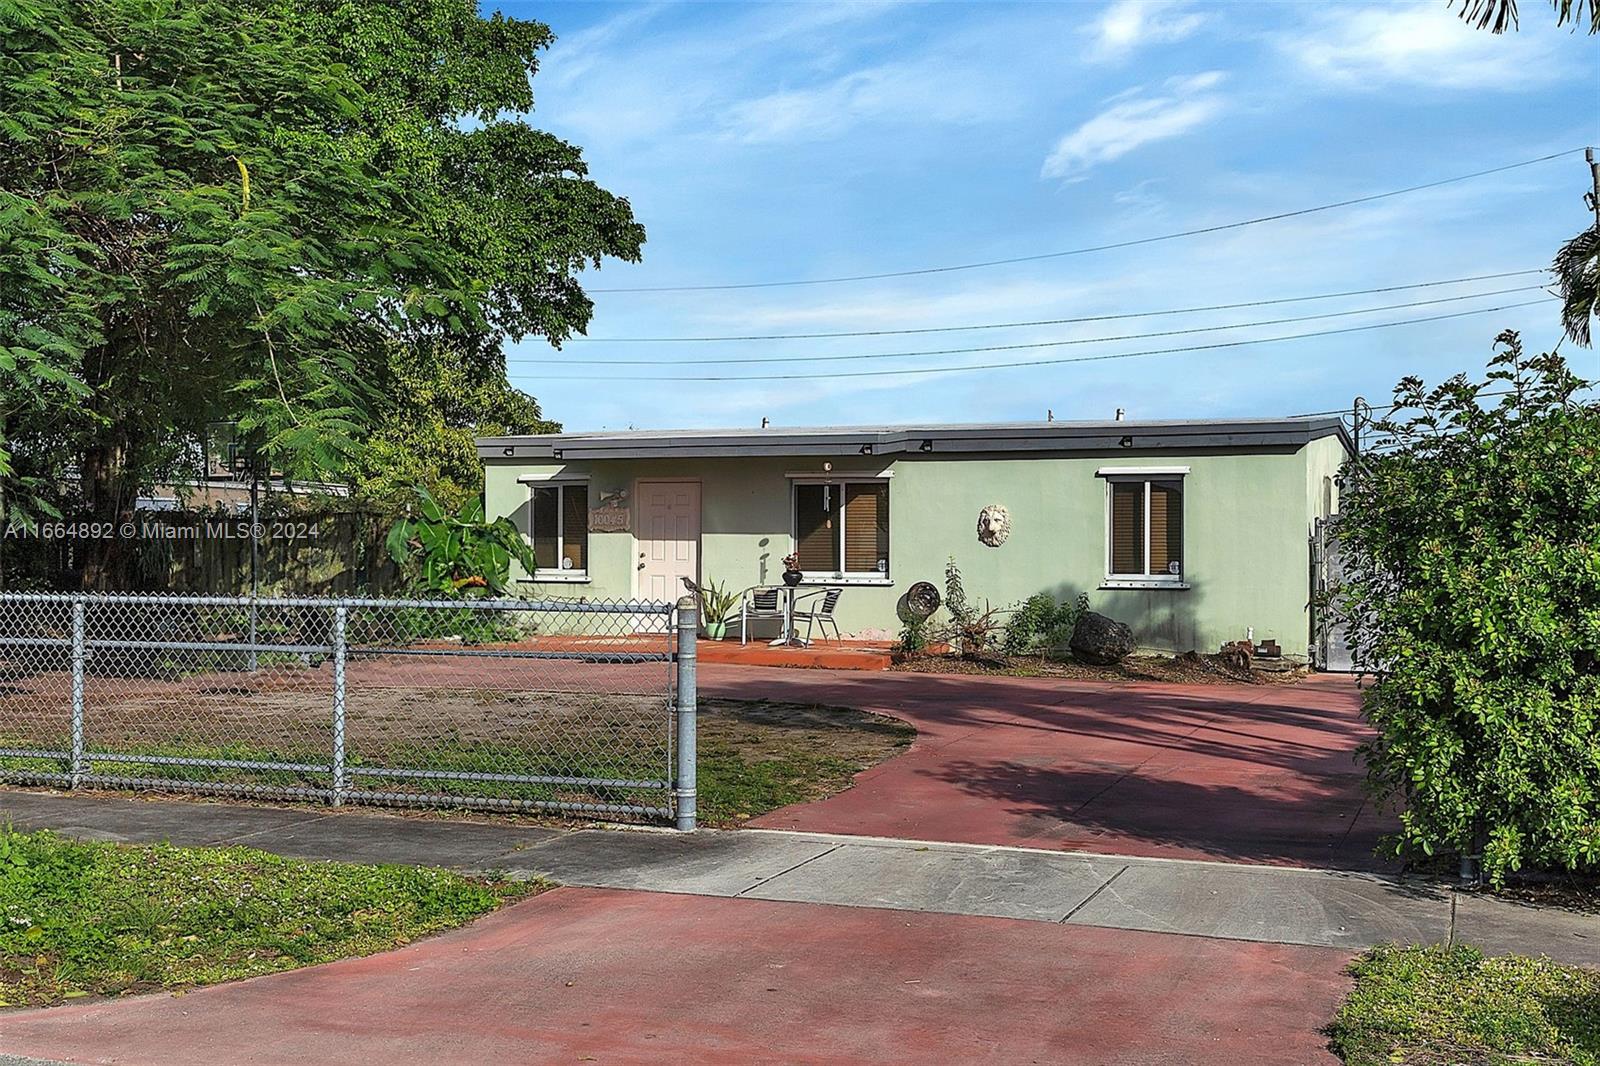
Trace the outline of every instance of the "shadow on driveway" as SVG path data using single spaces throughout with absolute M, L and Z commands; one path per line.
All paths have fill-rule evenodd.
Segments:
M 705 691 L 720 696 L 834 704 L 895 715 L 917 726 L 919 738 L 908 752 L 860 774 L 854 787 L 824 801 L 775 811 L 752 823 L 761 827 L 1128 854 L 1370 870 L 1396 866 L 1373 855 L 1380 836 L 1394 828 L 1393 818 L 1368 802 L 1355 749 L 1372 734 L 1359 717 L 1359 691 L 1349 678 L 1321 675 L 1296 685 L 1186 685 L 1107 683 L 896 673 L 874 674 L 724 667 L 706 670 Z

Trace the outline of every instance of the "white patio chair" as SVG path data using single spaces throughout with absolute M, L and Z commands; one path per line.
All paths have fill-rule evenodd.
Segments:
M 797 629 L 802 620 L 807 625 L 806 639 L 809 644 L 814 627 L 822 626 L 825 638 L 829 624 L 833 627 L 835 640 L 843 640 L 834 613 L 842 594 L 843 588 L 831 587 L 797 597 L 793 611 L 793 620 Z
M 739 622 L 741 633 L 741 645 L 748 644 L 748 628 L 750 620 L 777 619 L 782 623 L 784 613 L 780 588 L 773 586 L 755 586 L 742 591 L 740 598 Z

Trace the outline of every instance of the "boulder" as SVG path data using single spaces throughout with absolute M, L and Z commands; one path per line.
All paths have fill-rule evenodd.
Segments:
M 1069 645 L 1073 656 L 1081 661 L 1096 665 L 1113 665 L 1123 660 L 1134 650 L 1135 644 L 1132 631 L 1127 625 L 1095 612 L 1089 611 L 1082 614 L 1075 625 Z

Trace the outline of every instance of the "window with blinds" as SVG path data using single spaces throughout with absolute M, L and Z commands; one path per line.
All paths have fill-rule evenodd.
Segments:
M 887 482 L 880 480 L 858 482 L 800 483 L 794 484 L 794 544 L 801 571 L 809 574 L 822 575 L 887 577 L 889 564 L 889 503 Z
M 556 485 L 533 487 L 530 496 L 530 538 L 539 574 L 548 575 L 557 572 L 571 577 L 586 573 L 588 537 L 588 486 L 584 483 L 564 483 Z
M 1183 572 L 1183 484 L 1182 479 L 1115 477 L 1108 482 L 1108 576 L 1121 577 L 1181 580 Z
M 839 508 L 835 496 L 835 486 L 824 484 L 800 484 L 795 486 L 795 550 L 802 572 L 819 573 L 839 572 L 840 568 Z

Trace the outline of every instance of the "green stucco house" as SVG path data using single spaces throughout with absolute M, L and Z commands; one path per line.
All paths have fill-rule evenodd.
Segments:
M 1335 477 L 1351 446 L 1337 417 L 1268 420 L 1068 422 L 738 430 L 587 432 L 480 439 L 488 514 L 510 516 L 531 540 L 540 567 L 523 586 L 533 595 L 666 600 L 681 596 L 683 576 L 739 588 L 779 584 L 785 555 L 798 554 L 805 584 L 844 587 L 836 617 L 844 636 L 884 640 L 898 632 L 904 593 L 916 581 L 940 583 L 947 558 L 957 559 L 970 598 L 1003 607 L 1042 591 L 1065 598 L 1087 591 L 1093 609 L 1129 624 L 1144 650 L 1213 652 L 1225 641 L 1276 639 L 1286 655 L 1305 658 L 1312 639 L 1310 539 L 1316 522 L 1337 510 Z

